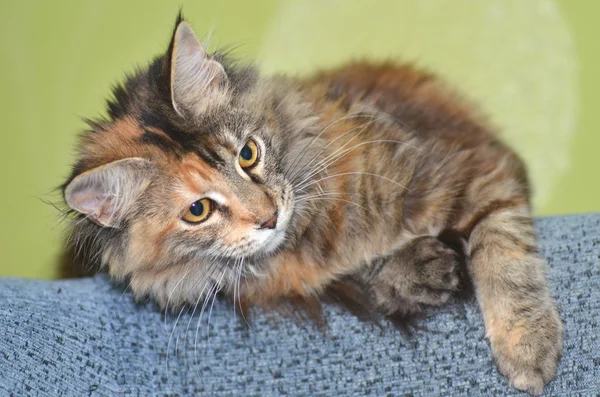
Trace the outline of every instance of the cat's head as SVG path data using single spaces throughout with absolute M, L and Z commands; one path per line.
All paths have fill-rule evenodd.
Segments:
M 64 188 L 64 198 L 69 207 L 78 214 L 74 223 L 73 240 L 92 257 L 96 256 L 113 274 L 125 276 L 141 272 L 159 272 L 189 262 L 208 267 L 212 259 L 268 256 L 289 244 L 298 228 L 294 184 L 289 180 L 300 159 L 307 159 L 306 147 L 310 134 L 299 132 L 310 130 L 309 110 L 295 98 L 293 89 L 282 92 L 260 79 L 253 68 L 235 65 L 219 52 L 207 54 L 188 23 L 178 20 L 168 51 L 114 90 L 114 98 L 109 104 L 109 119 L 90 123 L 92 130 L 82 135 L 78 160 Z

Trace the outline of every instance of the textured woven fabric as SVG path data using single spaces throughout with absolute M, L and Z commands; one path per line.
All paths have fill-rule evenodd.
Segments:
M 495 369 L 486 340 L 481 317 L 475 302 L 456 302 L 432 312 L 432 316 L 420 323 L 428 329 L 418 331 L 411 337 L 404 336 L 386 322 L 382 328 L 361 322 L 337 307 L 326 307 L 329 324 L 326 333 L 282 318 L 275 323 L 256 312 L 249 330 L 240 324 L 231 307 L 219 302 L 207 307 L 199 324 L 199 312 L 164 317 L 152 303 L 136 304 L 128 293 L 110 284 L 105 275 L 86 279 L 49 282 L 0 278 L 0 395 L 63 396 L 148 396 L 152 395 L 251 396 L 413 396 L 485 395 L 496 396 L 519 395 Z M 549 281 L 565 324 L 565 350 L 557 378 L 546 388 L 546 396 L 600 396 L 600 214 L 539 219 L 536 223 L 543 254 L 549 262 Z

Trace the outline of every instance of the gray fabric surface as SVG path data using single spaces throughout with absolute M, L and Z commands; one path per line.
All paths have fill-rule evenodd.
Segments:
M 207 326 L 208 307 L 201 324 L 185 313 L 176 322 L 176 316 L 164 317 L 152 303 L 135 304 L 128 293 L 110 284 L 104 275 L 93 278 L 52 282 L 3 278 L 0 284 L 0 395 L 129 396 L 169 395 L 236 396 L 378 396 L 519 395 L 494 368 L 485 338 L 481 317 L 474 302 L 455 302 L 438 310 L 421 324 L 427 327 L 410 338 L 401 335 L 388 323 L 382 329 L 361 322 L 341 309 L 327 306 L 329 325 L 327 333 L 283 319 L 274 324 L 257 313 L 249 331 L 244 329 L 228 305 L 218 302 L 214 306 Z M 537 221 L 542 252 L 548 260 L 551 289 L 558 301 L 565 326 L 565 351 L 557 377 L 546 389 L 546 396 L 600 396 L 600 214 L 541 219 Z

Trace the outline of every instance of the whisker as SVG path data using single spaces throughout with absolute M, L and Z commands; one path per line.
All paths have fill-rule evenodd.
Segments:
M 298 203 L 309 200 L 314 198 L 326 196 L 335 195 L 350 195 L 350 193 L 346 192 L 324 192 L 322 193 L 315 194 L 313 195 L 301 196 L 295 201 Z
M 318 198 L 314 198 L 310 201 L 317 200 L 325 200 L 340 201 L 348 203 L 356 206 L 359 207 L 372 214 L 376 214 L 374 212 L 359 204 L 355 202 L 343 199 L 330 197 L 316 197 Z
M 338 136 L 332 140 L 319 151 L 311 160 L 306 166 L 309 166 L 316 157 L 330 146 L 348 134 L 362 127 L 364 127 L 358 133 L 342 145 L 338 150 L 344 147 L 358 136 L 364 131 L 365 131 L 367 127 L 374 123 L 381 120 L 383 118 L 367 115 L 359 115 L 366 118 L 370 117 L 371 119 L 363 123 L 353 127 Z
M 119 297 L 117 301 L 117 302 L 121 302 L 122 299 L 127 292 L 131 287 L 132 283 L 132 281 L 134 280 L 130 279 L 128 284 L 123 291 Z
M 311 165 L 314 160 L 330 146 L 337 141 L 346 135 L 362 127 L 363 127 L 360 131 L 343 145 L 331 154 L 330 154 L 316 164 L 315 168 L 319 166 L 320 163 L 326 161 L 331 156 L 335 155 L 336 152 L 342 149 L 359 135 L 366 130 L 369 125 L 377 121 L 377 119 L 373 119 L 352 128 L 337 137 L 322 148 L 316 155 L 312 157 L 310 161 L 301 168 L 289 178 L 293 180 L 298 175 Z
M 203 304 L 200 312 L 194 337 L 194 362 L 198 364 L 197 357 L 197 351 L 198 335 L 203 315 L 204 312 L 209 300 L 212 295 L 213 291 L 215 291 L 217 287 L 217 283 L 213 283 L 206 296 L 203 302 Z
M 168 362 L 169 358 L 170 346 L 176 328 L 183 311 L 187 306 L 183 305 L 176 320 L 172 331 L 170 335 L 167 347 L 166 363 L 166 367 L 168 371 Z M 207 272 L 202 275 L 197 281 L 195 285 L 200 285 L 200 282 L 206 280 L 211 274 L 215 267 L 215 263 L 211 263 Z M 200 298 L 209 284 L 206 284 L 199 294 L 199 298 L 196 302 L 192 314 L 190 315 L 190 319 L 186 328 L 186 341 L 189 328 L 190 322 L 197 307 L 199 303 Z M 175 353 L 177 356 L 178 348 L 179 336 L 177 336 L 176 341 L 175 349 Z M 189 307 L 187 310 L 189 311 Z M 166 316 L 165 321 L 166 323 Z
M 169 294 L 167 300 L 165 307 L 165 314 L 164 323 L 165 331 L 167 328 L 167 315 L 169 308 L 169 304 L 172 296 L 174 292 L 179 285 L 187 275 L 188 275 L 192 268 L 190 267 L 179 280 L 173 288 Z
M 289 169 L 293 169 L 297 164 L 297 162 L 310 146 L 312 146 L 316 140 L 322 136 L 322 134 L 335 124 L 340 121 L 356 118 L 365 117 L 375 117 L 360 112 L 356 112 L 340 118 L 336 120 L 328 125 L 307 145 L 301 150 L 292 164 L 290 164 Z M 360 125 L 349 130 L 342 134 L 332 141 L 326 145 L 314 156 L 310 159 L 308 163 L 294 173 L 290 175 L 290 179 L 294 179 L 299 172 L 302 172 L 303 169 L 309 166 L 312 162 L 316 158 L 328 147 L 342 137 L 351 132 L 357 128 L 360 128 Z M 371 123 L 371 121 L 368 122 L 363 124 Z
M 338 157 L 321 167 L 321 169 L 314 171 L 310 175 L 297 185 L 297 189 L 301 189 L 305 186 L 302 185 L 307 182 L 309 178 L 324 169 L 338 161 L 347 155 L 351 152 L 362 146 L 369 144 L 380 143 L 393 143 L 406 145 L 410 147 L 414 147 L 406 142 L 394 140 L 387 140 L 381 139 L 383 140 L 374 140 L 362 142 L 342 151 L 344 152 L 339 153 Z M 417 150 L 419 149 L 415 147 Z
M 191 322 L 199 304 L 207 287 L 212 284 L 205 282 L 212 277 L 214 271 L 217 267 L 217 262 L 213 261 L 209 266 L 209 268 L 197 281 L 196 285 L 204 284 L 204 285 L 198 296 L 198 298 L 194 304 L 194 308 L 191 314 L 187 325 L 185 335 L 186 333 L 186 342 L 187 340 L 187 336 Z
M 219 292 L 221 291 L 222 287 L 221 283 L 224 276 L 227 271 L 227 269 L 225 269 L 222 274 L 220 278 L 217 282 L 218 287 L 213 296 L 212 302 L 210 308 L 208 317 L 207 322 L 207 345 L 209 344 L 210 340 L 210 322 L 214 305 L 215 302 L 217 298 Z
M 337 137 L 331 141 L 320 150 L 309 162 L 304 168 L 310 166 L 315 159 L 324 151 L 330 146 L 348 134 L 360 128 L 362 129 L 355 135 L 347 141 L 340 147 L 319 161 L 315 166 L 316 169 L 319 165 L 319 164 L 328 161 L 329 158 L 333 157 L 336 153 L 340 151 L 365 131 L 370 125 L 380 121 L 384 120 L 385 118 L 381 116 L 376 117 L 373 115 L 362 115 L 365 117 L 370 117 L 371 119 L 350 129 Z
M 308 171 L 308 175 L 304 176 L 304 179 L 299 182 L 300 185 L 316 174 L 326 169 L 328 165 L 326 164 L 332 160 L 330 159 L 335 159 L 338 154 L 339 153 L 344 150 L 345 147 L 355 139 L 363 132 L 367 129 L 369 123 L 365 123 L 361 125 L 350 130 L 343 134 L 344 135 L 361 127 L 363 127 L 359 132 L 346 142 L 340 147 L 328 155 L 324 158 L 320 160 L 313 166 L 312 171 Z M 312 161 L 312 160 L 304 168 L 306 170 Z M 313 159 L 314 160 L 317 156 L 314 156 Z
M 236 261 L 234 265 L 234 274 L 233 293 L 233 313 L 235 318 L 236 312 L 236 303 L 237 287 L 236 289 L 237 281 L 235 275 L 238 271 L 236 270 L 241 267 L 241 257 L 240 259 L 236 259 Z
M 253 333 L 254 331 L 248 322 L 245 316 L 244 311 L 241 304 L 241 297 L 239 291 L 238 294 L 238 302 L 241 316 L 248 327 Z M 239 268 L 238 277 L 237 279 L 238 291 L 240 290 L 240 281 L 242 272 L 243 264 L 245 257 L 242 256 Z M 234 300 L 234 304 L 235 306 L 235 302 Z
M 219 280 L 212 284 L 212 286 L 204 300 L 199 316 L 195 333 L 194 340 L 194 359 L 197 363 L 197 347 L 199 330 L 204 312 L 207 306 L 208 302 L 213 294 L 214 292 L 215 298 L 220 289 L 220 283 L 223 277 L 226 272 L 229 265 L 229 262 L 223 266 L 224 268 L 222 272 Z
M 363 172 L 355 171 L 357 172 L 348 172 L 336 174 L 324 177 L 306 184 L 303 188 L 307 187 L 325 180 L 341 176 L 348 175 L 364 175 L 376 177 L 380 178 L 384 180 L 392 183 L 398 186 L 407 191 L 409 190 L 407 187 L 387 177 L 378 174 Z
M 170 347 L 173 336 L 179 320 L 182 315 L 184 310 L 185 310 L 185 306 L 182 306 L 182 307 L 177 317 L 168 341 L 167 348 L 166 357 L 165 368 L 167 376 L 168 376 L 169 370 L 169 366 L 168 368 L 169 363 L 169 359 Z
M 349 119 L 356 118 L 361 116 L 360 112 L 355 112 L 344 116 L 337 119 L 333 121 L 323 128 L 319 134 L 314 137 L 311 141 L 307 143 L 292 162 L 290 165 L 290 169 L 294 165 L 302 153 L 306 150 L 316 142 L 316 140 L 320 138 L 330 127 L 341 121 Z

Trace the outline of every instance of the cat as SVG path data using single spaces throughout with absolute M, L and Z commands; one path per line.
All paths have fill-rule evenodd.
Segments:
M 89 122 L 90 130 L 81 135 L 77 160 L 63 188 L 63 197 L 73 214 L 70 238 L 89 263 L 97 260 L 117 280 L 127 279 L 135 296 L 149 296 L 165 308 L 197 303 L 219 290 L 243 303 L 265 307 L 285 299 L 320 297 L 333 285 L 357 287 L 372 308 L 383 315 L 415 313 L 427 306 L 443 305 L 459 286 L 457 255 L 439 236 L 451 232 L 463 242 L 468 269 L 497 366 L 516 388 L 538 395 L 555 376 L 562 349 L 562 326 L 547 284 L 544 262 L 538 254 L 529 200 L 530 193 L 524 163 L 498 137 L 482 115 L 434 75 L 408 64 L 356 62 L 306 78 L 261 77 L 254 66 L 239 64 L 224 50 L 208 54 L 187 22 L 179 16 L 167 51 L 114 89 L 114 97 L 108 103 L 108 118 Z

